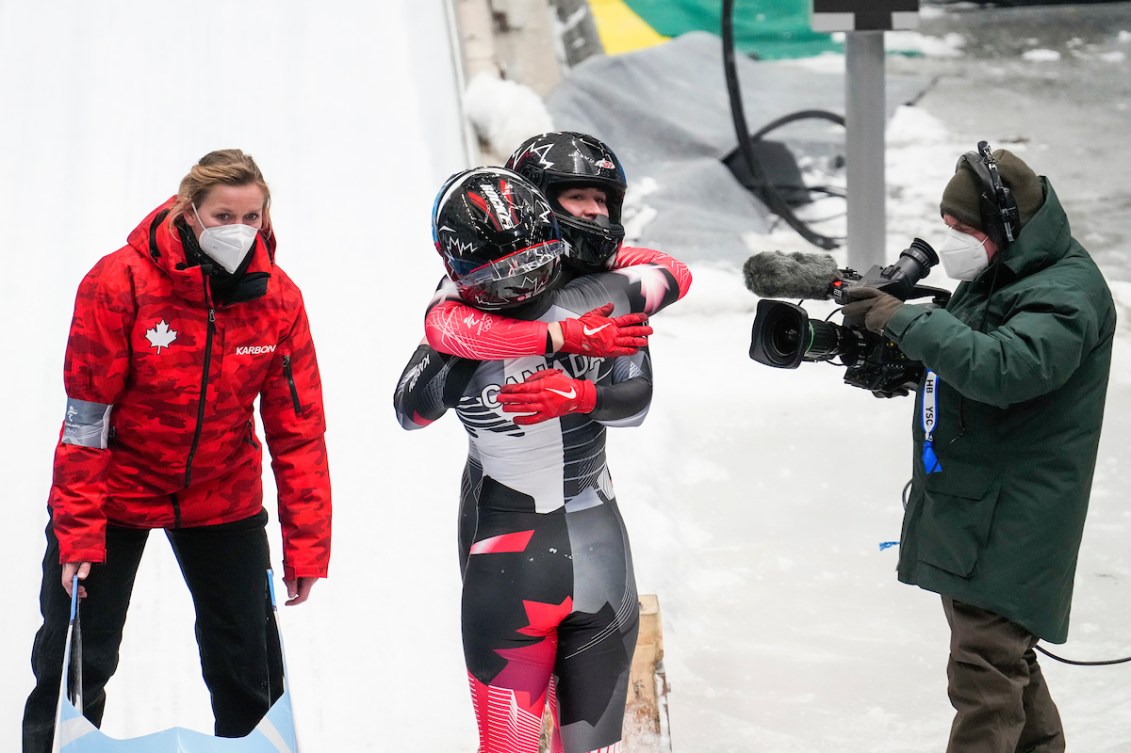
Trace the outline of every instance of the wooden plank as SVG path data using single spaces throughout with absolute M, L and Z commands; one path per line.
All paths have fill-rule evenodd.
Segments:
M 671 749 L 667 707 L 669 689 L 663 664 L 663 646 L 662 623 L 658 599 L 655 595 L 640 595 L 640 630 L 631 668 L 624 726 L 624 753 L 670 753 Z
M 623 753 L 672 753 L 668 717 L 668 695 L 670 690 L 663 665 L 663 647 L 662 624 L 658 600 L 655 595 L 641 595 L 639 599 L 640 619 L 640 630 L 631 666 L 623 732 Z M 543 719 L 543 732 L 540 753 L 551 753 L 552 720 L 548 708 Z

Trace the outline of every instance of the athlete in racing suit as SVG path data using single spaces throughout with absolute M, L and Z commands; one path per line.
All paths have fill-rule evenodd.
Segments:
M 626 531 L 617 507 L 605 456 L 605 426 L 637 426 L 646 415 L 651 394 L 651 366 L 647 350 L 614 359 L 566 353 L 527 356 L 480 362 L 443 354 L 422 343 L 403 372 L 394 400 L 399 421 L 406 430 L 425 427 L 453 406 L 469 435 L 469 453 L 462 482 L 459 547 L 463 578 L 463 642 L 480 735 L 480 753 L 532 753 L 538 749 L 542 712 L 554 692 L 561 749 L 569 753 L 619 750 L 630 666 L 638 625 L 638 605 Z M 579 316 L 610 302 L 617 317 L 633 311 L 656 311 L 676 300 L 686 289 L 669 270 L 657 264 L 579 277 L 560 288 L 548 290 L 508 316 L 545 323 Z M 523 401 L 523 389 L 540 381 L 554 385 L 539 389 L 571 407 L 556 408 Z M 450 282 L 437 292 L 434 305 L 452 297 Z
M 613 359 L 561 354 L 478 362 L 445 355 L 422 343 L 404 371 L 394 397 L 398 418 L 405 429 L 423 428 L 453 407 L 469 435 L 469 453 L 462 481 L 459 544 L 464 583 L 462 612 L 465 655 L 480 729 L 482 751 L 536 751 L 551 674 L 555 678 L 562 743 L 566 753 L 599 750 L 620 741 L 628 677 L 638 624 L 638 606 L 627 535 L 619 512 L 605 458 L 605 426 L 637 426 L 646 416 L 651 394 L 651 366 L 647 350 Z M 619 315 L 645 307 L 642 287 L 666 288 L 660 306 L 675 301 L 676 280 L 660 266 L 625 273 L 615 272 L 579 277 L 539 302 L 538 322 L 557 321 L 565 315 L 579 315 L 609 300 Z M 596 407 L 588 414 L 573 413 L 530 425 L 517 425 L 499 402 L 500 389 L 548 368 L 596 385 Z

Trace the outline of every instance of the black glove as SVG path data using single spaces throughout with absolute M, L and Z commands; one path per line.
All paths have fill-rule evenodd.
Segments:
M 846 294 L 849 303 L 845 304 L 842 311 L 846 319 L 863 317 L 864 325 L 868 330 L 882 335 L 893 314 L 905 304 L 897 298 L 872 287 L 849 288 Z

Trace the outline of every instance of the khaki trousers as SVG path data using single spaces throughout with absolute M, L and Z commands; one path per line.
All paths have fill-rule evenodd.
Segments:
M 946 753 L 1064 753 L 1065 741 L 1059 713 L 1050 695 L 1034 651 L 1038 639 L 1018 625 L 994 613 L 955 601 L 945 596 L 941 600 L 951 630 L 950 655 L 948 666 L 948 694 L 956 712 Z

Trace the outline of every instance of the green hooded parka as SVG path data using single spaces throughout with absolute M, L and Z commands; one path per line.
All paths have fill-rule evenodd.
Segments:
M 1069 222 L 1049 182 L 1044 177 L 1045 201 L 1012 243 L 976 279 L 960 284 L 945 309 L 907 303 L 894 313 L 885 331 L 904 353 L 938 375 L 932 394 L 920 383 L 913 424 L 914 448 L 912 486 L 904 517 L 898 572 L 899 580 L 1006 617 L 1047 642 L 1062 643 L 1067 639 L 1073 582 L 1101 431 L 1116 317 L 1110 291 L 1096 264 L 1070 233 Z M 933 447 L 938 463 L 928 474 L 924 457 L 924 418 L 933 422 Z

